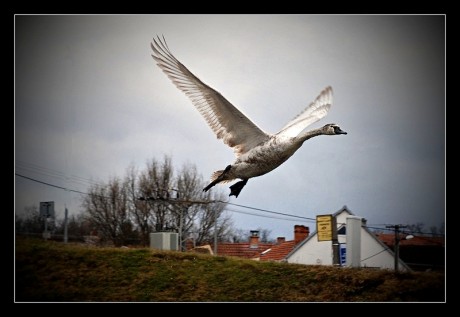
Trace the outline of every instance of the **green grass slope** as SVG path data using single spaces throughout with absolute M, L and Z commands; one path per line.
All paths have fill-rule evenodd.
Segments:
M 146 248 L 138 249 L 100 248 L 30 239 L 17 238 L 15 260 L 15 302 L 85 302 L 89 301 L 104 302 L 344 302 L 355 301 L 378 302 L 399 301 L 422 302 L 443 302 L 445 298 L 444 274 L 432 272 L 395 274 L 391 271 L 363 269 L 339 268 L 323 266 L 309 266 L 281 263 L 271 263 L 217 256 L 169 251 L 159 251 Z

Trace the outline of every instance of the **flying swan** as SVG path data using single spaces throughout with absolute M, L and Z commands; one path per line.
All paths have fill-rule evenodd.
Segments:
M 348 134 L 335 124 L 327 124 L 320 128 L 309 131 L 301 132 L 308 126 L 326 116 L 332 104 L 332 90 L 330 86 L 326 87 L 312 103 L 277 133 L 271 134 L 264 132 L 218 92 L 204 83 L 192 73 L 180 62 L 172 54 L 164 38 L 162 41 L 158 35 L 151 45 L 153 52 L 152 56 L 162 70 L 178 88 L 186 94 L 214 132 L 218 139 L 222 139 L 224 143 L 233 148 L 236 158 L 233 164 L 229 165 L 223 170 L 215 171 L 211 177 L 211 182 L 202 190 L 206 192 L 216 184 L 230 182 L 236 179 L 242 180 L 229 187 L 231 191 L 229 195 L 237 197 L 250 178 L 263 175 L 273 170 L 282 164 L 298 150 L 306 140 L 321 135 L 333 135 Z

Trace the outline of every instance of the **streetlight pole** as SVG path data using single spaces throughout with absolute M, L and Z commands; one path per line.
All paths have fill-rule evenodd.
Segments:
M 398 231 L 402 228 L 406 228 L 408 226 L 398 225 L 389 225 L 391 226 L 386 226 L 386 228 L 390 228 L 394 229 L 394 255 L 394 271 L 397 272 L 399 271 L 399 244 L 401 239 L 400 239 L 399 235 L 400 231 Z
M 400 240 L 399 235 L 399 225 L 395 225 L 394 227 L 395 231 L 395 241 L 394 245 L 395 257 L 394 268 L 395 272 L 398 272 L 399 268 L 399 244 Z
M 67 243 L 68 241 L 68 210 L 66 206 L 65 205 L 65 210 L 64 227 L 64 243 Z

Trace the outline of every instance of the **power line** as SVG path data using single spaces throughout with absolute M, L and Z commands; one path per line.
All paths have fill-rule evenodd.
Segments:
M 378 252 L 377 253 L 370 256 L 366 258 L 361 260 L 361 262 L 362 262 L 371 258 L 378 255 L 379 254 L 390 249 L 391 248 L 386 248 Z
M 49 183 L 32 178 L 16 173 L 15 174 L 15 175 L 32 181 L 39 183 L 56 188 L 61 189 L 68 191 L 82 194 L 89 195 L 88 193 L 83 192 L 76 190 L 70 189 L 60 186 Z
M 289 221 L 298 222 L 299 220 L 285 218 L 272 216 L 263 215 L 254 213 L 237 210 L 226 208 L 224 209 L 227 211 L 229 211 L 244 214 L 256 216 L 266 218 L 278 219 L 283 220 Z M 308 220 L 304 220 L 302 221 L 306 221 Z
M 34 173 L 67 181 L 67 182 L 78 183 L 81 185 L 98 185 L 98 183 L 91 179 L 86 178 L 74 175 L 69 175 L 61 171 L 56 170 L 51 168 L 39 166 L 39 165 L 31 163 L 16 159 L 16 169 L 25 170 L 25 171 Z
M 217 202 L 253 210 L 279 215 L 291 217 L 316 222 L 316 218 L 306 217 L 284 213 L 265 209 L 248 206 L 229 202 L 220 200 L 216 200 L 208 202 L 207 203 Z M 15 175 L 29 180 L 49 186 L 67 191 L 85 195 L 92 195 L 107 198 L 109 198 L 101 195 L 91 194 L 77 190 L 71 189 L 56 185 L 19 174 L 20 173 L 15 173 Z M 370 229 L 383 230 L 394 232 L 395 229 L 378 227 L 365 226 Z M 291 221 L 295 220 L 279 218 L 271 217 L 271 218 Z M 410 233 L 429 234 L 433 233 L 427 233 L 416 231 L 418 232 L 412 232 Z M 244 213 L 246 212 L 240 211 L 232 210 L 225 208 L 230 211 Z M 252 214 L 255 216 L 268 217 L 262 215 Z M 432 234 L 439 236 L 446 236 L 443 234 Z M 251 213 L 245 213 L 247 214 L 251 215 Z M 97 185 L 99 184 L 93 183 Z M 345 225 L 345 223 L 342 224 Z
M 265 212 L 275 214 L 281 215 L 298 218 L 317 221 L 315 220 L 317 219 L 313 218 L 306 217 L 294 215 L 278 212 L 252 207 L 246 206 L 228 202 L 226 202 L 227 204 L 236 206 L 249 209 Z
M 430 235 L 444 237 L 445 235 L 446 234 L 438 233 L 431 233 L 418 231 L 404 230 L 399 232 L 407 234 L 408 233 L 415 234 L 419 234 L 418 237 L 422 237 L 419 235 Z M 387 228 L 380 227 L 366 226 L 366 228 L 379 230 L 383 230 L 393 232 L 396 230 L 394 228 L 390 228 L 386 227 Z
M 316 221 L 316 219 L 307 217 L 305 217 L 278 212 L 247 206 L 228 202 L 219 200 L 214 200 L 216 201 L 206 202 L 209 203 L 216 202 L 221 203 L 225 203 L 231 205 L 237 206 L 243 208 L 260 211 L 268 213 L 276 214 L 286 216 L 303 219 Z M 56 188 L 85 195 L 93 195 L 102 197 L 107 198 L 109 198 L 101 195 L 90 194 L 85 192 L 84 192 L 67 188 L 42 181 L 16 173 L 15 174 L 15 175 L 35 182 Z M 173 202 L 180 202 L 178 201 L 170 200 Z M 277 219 L 281 219 L 283 218 L 279 218 Z

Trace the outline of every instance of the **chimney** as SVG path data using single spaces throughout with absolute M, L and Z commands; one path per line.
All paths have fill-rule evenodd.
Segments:
M 277 237 L 277 244 L 281 244 L 285 242 L 285 237 Z
M 308 227 L 301 225 L 295 225 L 294 228 L 294 236 L 295 244 L 297 244 L 305 239 L 309 236 L 309 227 Z
M 250 238 L 249 247 L 252 248 L 258 248 L 259 238 L 259 231 L 255 230 L 251 230 L 250 233 Z
M 194 248 L 195 246 L 194 247 L 194 242 L 190 239 L 187 239 L 185 242 L 187 252 L 188 251 Z

